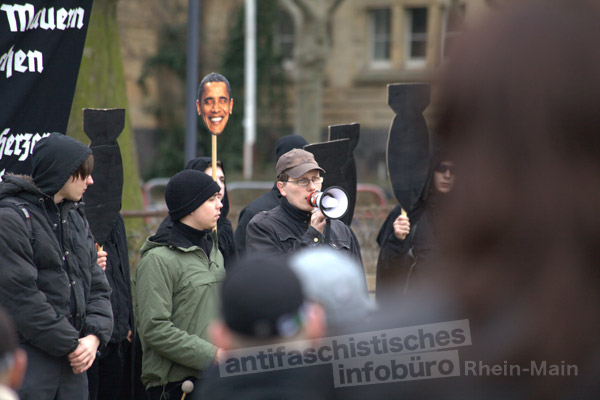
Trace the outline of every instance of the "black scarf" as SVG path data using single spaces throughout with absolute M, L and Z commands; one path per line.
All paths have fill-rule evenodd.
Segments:
M 211 230 L 198 230 L 190 226 L 185 224 L 180 221 L 176 221 L 173 226 L 174 233 L 181 236 L 186 239 L 192 244 L 197 246 L 203 249 L 203 250 L 209 258 L 211 252 L 213 243 L 210 234 Z

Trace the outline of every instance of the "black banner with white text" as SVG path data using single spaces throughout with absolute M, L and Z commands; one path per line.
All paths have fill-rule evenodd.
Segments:
M 37 141 L 51 132 L 66 132 L 92 7 L 93 0 L 4 0 L 0 2 L 0 179 L 5 172 L 30 173 L 30 156 Z

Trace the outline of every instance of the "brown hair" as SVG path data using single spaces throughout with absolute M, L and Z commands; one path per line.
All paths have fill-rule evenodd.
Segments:
M 72 177 L 73 179 L 77 178 L 81 179 L 85 179 L 89 176 L 91 175 L 94 165 L 94 159 L 92 154 L 89 154 L 84 160 L 73 174 Z
M 289 180 L 289 175 L 287 173 L 283 172 L 277 176 L 277 181 L 286 182 Z

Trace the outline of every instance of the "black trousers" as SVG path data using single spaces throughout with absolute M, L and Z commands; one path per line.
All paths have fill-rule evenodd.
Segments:
M 126 339 L 120 343 L 109 343 L 106 348 L 102 352 L 96 359 L 88 371 L 88 375 L 90 400 L 114 400 L 123 398 L 124 386 L 127 381 L 127 375 L 131 371 L 125 371 L 125 366 L 126 358 L 130 353 L 130 344 Z
M 59 357 L 54 357 L 46 353 L 35 347 L 28 345 L 20 345 L 27 352 L 28 362 L 24 381 L 18 392 L 21 400 L 63 400 L 84 399 L 88 399 L 88 385 L 86 373 L 74 374 L 71 367 L 67 356 Z

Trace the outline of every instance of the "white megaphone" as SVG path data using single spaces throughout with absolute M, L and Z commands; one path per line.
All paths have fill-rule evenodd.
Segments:
M 340 187 L 333 186 L 328 188 L 324 192 L 315 191 L 308 195 L 307 198 L 308 203 L 312 206 L 320 209 L 325 217 L 332 219 L 338 219 L 344 216 L 348 210 L 349 206 L 349 201 L 347 193 Z

